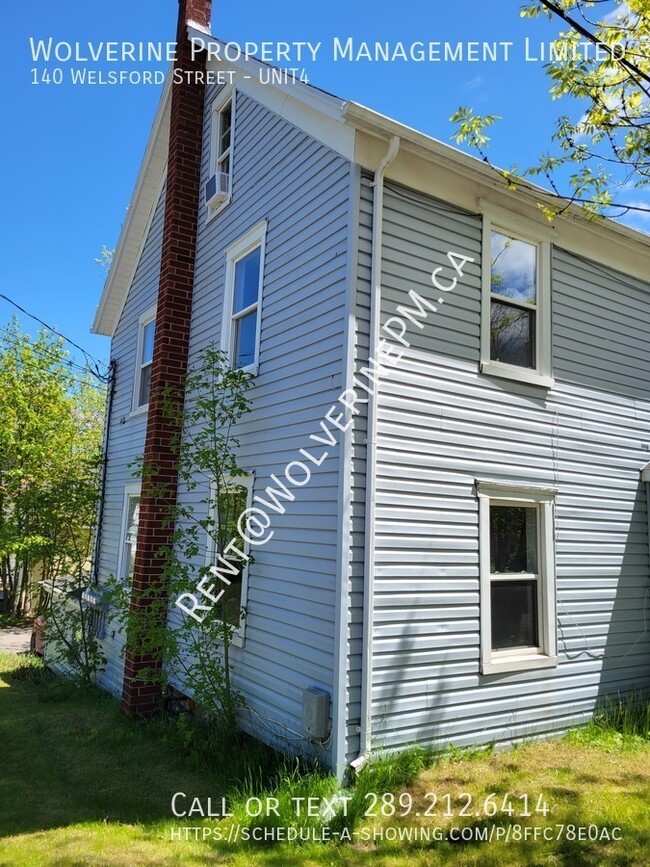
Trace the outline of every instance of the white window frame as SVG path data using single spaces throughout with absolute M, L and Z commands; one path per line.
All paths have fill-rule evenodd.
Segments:
M 265 258 L 267 222 L 262 221 L 245 235 L 226 250 L 225 288 L 222 321 L 221 348 L 227 355 L 229 365 L 234 366 L 234 320 L 252 312 L 253 308 L 257 306 L 257 321 L 255 345 L 255 361 L 241 369 L 257 375 L 259 368 L 259 362 Z M 233 311 L 236 263 L 260 246 L 260 267 L 258 293 L 257 302 L 234 315 Z
M 131 415 L 138 415 L 144 413 L 148 410 L 148 403 L 140 405 L 138 403 L 140 391 L 142 370 L 144 366 L 142 362 L 142 355 L 144 347 L 144 330 L 147 325 L 156 321 L 157 305 L 153 305 L 144 312 L 140 317 L 138 321 L 138 333 L 136 353 L 134 384 Z
M 554 506 L 557 488 L 476 479 L 476 486 L 479 503 L 480 640 L 481 672 L 487 674 L 555 667 L 558 663 L 557 649 L 556 596 L 554 526 Z M 528 648 L 515 648 L 496 651 L 492 649 L 491 581 L 495 579 L 490 570 L 490 504 L 511 506 L 524 505 L 534 505 L 538 511 L 538 606 L 538 626 L 539 648 L 532 650 Z
M 125 485 L 123 490 L 122 513 L 120 528 L 120 540 L 117 567 L 117 576 L 119 581 L 125 582 L 129 576 L 124 573 L 126 565 L 125 557 L 126 535 L 128 528 L 129 502 L 133 497 L 141 498 L 141 484 L 133 483 Z
M 551 244 L 557 233 L 551 227 L 547 227 L 481 200 L 480 205 L 482 212 L 482 280 L 481 303 L 481 350 L 480 369 L 483 374 L 505 378 L 550 388 L 555 384 L 552 374 L 551 266 Z M 536 362 L 535 368 L 527 368 L 490 359 L 491 297 L 491 240 L 493 231 L 498 231 L 508 236 L 535 246 L 537 250 L 535 333 L 535 344 Z
M 249 472 L 246 476 L 234 477 L 227 476 L 223 479 L 226 485 L 245 487 L 247 491 L 247 508 L 251 507 L 253 502 L 254 472 Z M 242 561 L 242 581 L 240 607 L 245 609 L 247 605 L 249 580 L 249 561 Z M 241 618 L 239 625 L 233 632 L 231 642 L 236 646 L 243 647 L 245 639 L 246 618 Z M 214 563 L 216 551 L 215 541 L 211 534 L 207 534 L 207 540 L 205 565 L 209 567 Z M 213 504 L 210 514 L 210 522 L 214 523 L 216 505 L 214 501 L 216 497 L 216 486 L 213 480 L 210 485 L 210 497 Z M 250 551 L 250 545 L 244 542 L 238 537 L 236 541 L 238 547 L 243 544 L 243 553 L 248 555 Z
M 218 162 L 224 155 L 219 152 L 221 137 L 220 133 L 221 113 L 228 103 L 231 102 L 231 123 L 229 153 L 229 172 L 228 195 L 226 199 L 214 207 L 207 206 L 207 221 L 211 220 L 231 202 L 232 198 L 233 174 L 233 161 L 235 122 L 236 94 L 235 88 L 231 86 L 221 91 L 212 103 L 210 125 L 210 144 L 209 177 L 213 176 L 218 170 Z

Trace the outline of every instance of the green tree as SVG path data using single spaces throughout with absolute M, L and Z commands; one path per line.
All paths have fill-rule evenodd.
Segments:
M 144 669 L 140 674 L 142 681 L 158 683 L 163 689 L 171 679 L 181 683 L 206 713 L 223 725 L 225 731 L 234 731 L 236 710 L 244 702 L 231 683 L 230 649 L 234 633 L 246 613 L 240 607 L 242 573 L 248 561 L 225 554 L 229 542 L 237 537 L 239 517 L 246 505 L 246 495 L 238 481 L 247 476 L 238 461 L 237 423 L 251 409 L 247 393 L 252 377 L 245 371 L 231 368 L 223 351 L 209 346 L 201 353 L 186 377 L 184 403 L 170 389 L 165 393 L 166 412 L 180 432 L 174 444 L 180 485 L 191 495 L 171 510 L 174 527 L 172 548 L 159 552 L 166 560 L 164 581 L 168 591 L 167 596 L 152 601 L 146 593 L 146 617 L 131 605 L 132 589 L 114 578 L 109 584 L 111 605 L 135 655 L 163 654 L 164 666 Z M 174 602 L 183 595 L 197 593 L 197 584 L 202 580 L 224 591 L 199 623 L 176 606 Z M 228 583 L 222 582 L 210 572 L 214 562 L 219 562 Z M 172 502 L 166 489 L 153 489 L 154 497 Z M 143 480 L 156 468 L 146 468 L 143 472 Z M 168 619 L 168 605 L 173 615 Z
M 33 340 L 22 332 L 15 318 L 0 333 L 0 579 L 5 614 L 18 616 L 39 607 L 42 596 L 42 580 L 50 580 L 78 568 L 79 563 L 87 564 L 91 548 L 98 489 L 97 475 L 101 453 L 101 440 L 104 394 L 90 374 L 78 377 L 68 360 L 62 339 L 52 337 L 44 328 Z
M 560 20 L 568 26 L 554 43 L 554 56 L 545 68 L 552 82 L 550 93 L 554 100 L 569 96 L 578 102 L 573 117 L 565 114 L 558 118 L 550 149 L 528 168 L 500 171 L 505 181 L 514 188 L 526 178 L 541 177 L 550 191 L 542 203 L 549 218 L 561 212 L 576 201 L 595 214 L 621 215 L 629 211 L 650 211 L 650 207 L 629 202 L 630 191 L 646 186 L 650 181 L 650 0 L 615 0 L 605 5 L 602 0 L 535 0 L 521 10 L 522 17 L 534 18 L 543 15 Z M 472 146 L 489 163 L 486 150 L 489 140 L 487 131 L 499 117 L 495 115 L 478 115 L 469 107 L 461 106 L 451 119 L 457 126 L 455 140 Z

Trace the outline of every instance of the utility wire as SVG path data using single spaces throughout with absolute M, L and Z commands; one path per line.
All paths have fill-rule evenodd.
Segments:
M 90 372 L 103 382 L 107 381 L 107 374 L 100 373 L 100 366 L 108 367 L 105 363 L 96 359 L 79 345 L 67 337 L 35 315 L 29 312 L 16 302 L 4 294 L 0 292 L 0 299 L 4 300 L 28 317 L 37 322 L 45 328 L 68 343 L 76 349 L 81 352 L 89 366 Z
M 71 359 L 61 356 L 55 352 L 49 350 L 45 347 L 36 346 L 36 344 L 30 343 L 31 348 L 41 357 L 70 367 L 84 374 L 88 374 L 95 375 L 93 370 L 86 366 L 80 365 Z M 0 342 L 12 348 L 19 348 L 23 345 L 18 337 L 12 334 L 5 328 L 0 331 Z M 21 363 L 24 363 L 21 359 Z

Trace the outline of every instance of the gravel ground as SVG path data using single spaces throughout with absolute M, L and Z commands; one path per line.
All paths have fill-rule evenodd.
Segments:
M 29 650 L 31 633 L 31 627 L 20 628 L 18 627 L 5 627 L 0 629 L 0 652 L 17 653 L 25 652 Z

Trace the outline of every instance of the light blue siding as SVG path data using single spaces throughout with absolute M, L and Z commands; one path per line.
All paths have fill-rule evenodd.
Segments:
M 272 473 L 282 478 L 287 463 L 300 458 L 299 449 L 314 447 L 309 438 L 342 389 L 349 234 L 348 223 L 351 164 L 240 91 L 236 95 L 232 202 L 208 222 L 200 213 L 190 347 L 190 366 L 204 347 L 221 339 L 226 249 L 263 220 L 268 221 L 263 287 L 259 371 L 250 394 L 254 410 L 239 423 L 240 465 L 255 473 L 254 494 L 263 494 Z M 249 571 L 245 644 L 231 649 L 235 682 L 256 714 L 249 723 L 260 737 L 273 741 L 284 726 L 301 735 L 302 688 L 317 685 L 332 694 L 337 562 L 340 543 L 337 504 L 340 477 L 338 444 L 320 467 L 313 466 L 309 484 L 295 489 L 296 499 L 283 516 L 272 514 L 274 539 L 254 551 L 255 561 Z M 205 483 L 190 494 L 181 488 L 180 501 L 198 507 L 206 495 Z M 210 91 L 206 104 L 205 141 L 202 182 L 208 177 Z M 173 624 L 178 612 L 172 606 L 170 617 Z
M 555 247 L 553 255 L 553 390 L 483 376 L 479 371 L 481 218 L 389 183 L 386 193 L 382 272 L 382 316 L 385 321 L 414 289 L 430 296 L 430 274 L 451 249 L 477 259 L 436 314 L 430 313 L 424 329 L 409 331 L 413 346 L 396 369 L 382 380 L 379 399 L 376 567 L 373 674 L 373 730 L 375 743 L 393 747 L 413 741 L 466 744 L 481 741 L 506 741 L 549 732 L 580 721 L 604 694 L 648 684 L 649 635 L 643 635 L 649 573 L 647 515 L 638 469 L 647 461 L 650 438 L 650 305 L 647 285 Z M 557 621 L 560 663 L 556 669 L 484 676 L 479 673 L 478 507 L 473 480 L 478 477 L 554 485 L 558 488 L 556 513 Z

